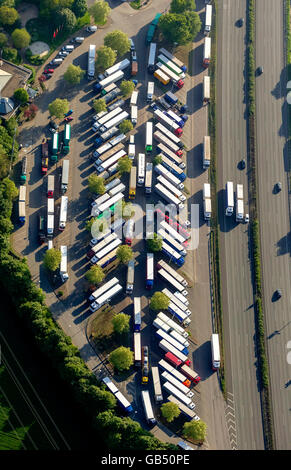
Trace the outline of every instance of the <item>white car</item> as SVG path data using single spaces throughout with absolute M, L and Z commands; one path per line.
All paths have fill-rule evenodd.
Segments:
M 247 214 L 249 213 L 245 214 L 244 222 L 247 223 L 249 222 L 249 214 Z

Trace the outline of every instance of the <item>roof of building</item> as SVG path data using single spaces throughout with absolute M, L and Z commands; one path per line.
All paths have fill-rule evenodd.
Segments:
M 12 112 L 14 107 L 14 103 L 12 99 L 14 93 L 16 89 L 25 87 L 25 85 L 32 72 L 28 69 L 24 67 L 14 64 L 5 60 L 1 59 L 0 62 L 0 97 L 1 95 L 0 113 L 5 119 L 8 118 L 7 114 Z
M 14 110 L 14 103 L 11 99 L 6 97 L 2 97 L 1 99 L 0 97 L 0 114 L 7 114 Z

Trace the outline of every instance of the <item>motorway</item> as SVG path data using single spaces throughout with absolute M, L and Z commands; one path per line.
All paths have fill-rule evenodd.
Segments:
M 220 0 L 218 4 L 217 51 L 217 170 L 220 237 L 222 304 L 224 323 L 224 349 L 226 365 L 226 384 L 228 401 L 233 411 L 231 437 L 233 449 L 263 449 L 264 445 L 261 412 L 260 395 L 258 387 L 254 338 L 255 332 L 252 279 L 249 252 L 249 228 L 247 224 L 237 224 L 234 217 L 225 217 L 225 181 L 233 181 L 235 189 L 237 183 L 243 183 L 244 190 L 245 213 L 249 212 L 248 207 L 248 187 L 247 170 L 238 169 L 238 162 L 243 158 L 247 160 L 247 141 L 244 70 L 245 66 L 245 25 L 239 29 L 235 24 L 240 17 L 246 18 L 246 0 Z M 266 43 L 262 41 L 262 48 Z
M 140 60 L 145 52 L 144 41 L 147 25 L 157 12 L 168 8 L 169 0 L 163 0 L 139 12 L 131 9 L 126 3 L 113 8 L 108 26 L 89 37 L 85 34 L 86 40 L 68 56 L 64 65 L 56 69 L 54 75 L 47 84 L 49 90 L 38 99 L 37 104 L 41 111 L 36 122 L 25 124 L 21 132 L 21 141 L 24 145 L 23 150 L 29 157 L 29 222 L 14 234 L 15 247 L 26 256 L 35 282 L 39 282 L 46 293 L 47 301 L 55 318 L 80 350 L 82 356 L 92 370 L 100 369 L 100 361 L 88 342 L 87 335 L 87 325 L 90 314 L 85 297 L 86 283 L 83 276 L 89 267 L 85 259 L 86 247 L 89 237 L 85 233 L 85 221 L 88 214 L 88 201 L 87 178 L 93 172 L 92 163 L 88 158 L 94 138 L 90 129 L 92 112 L 91 101 L 94 95 L 91 91 L 93 85 L 85 80 L 72 91 L 62 82 L 62 75 L 67 64 L 72 63 L 86 69 L 88 44 L 94 41 L 98 48 L 102 44 L 104 35 L 115 29 L 121 29 L 134 39 L 139 61 L 139 122 L 137 131 L 142 133 L 136 139 L 137 151 L 144 151 L 144 123 L 153 115 L 145 109 L 145 95 L 147 79 L 146 62 Z M 75 110 L 72 125 L 72 145 L 70 156 L 72 177 L 67 194 L 70 200 L 68 226 L 65 231 L 54 238 L 54 245 L 67 244 L 69 248 L 69 280 L 64 286 L 64 300 L 60 302 L 49 285 L 41 262 L 45 247 L 39 247 L 37 241 L 36 216 L 40 206 L 46 204 L 45 186 L 42 182 L 39 168 L 40 160 L 39 145 L 43 137 L 44 129 L 48 121 L 48 104 L 57 97 L 70 99 L 70 107 Z M 229 443 L 225 418 L 225 405 L 216 376 L 210 368 L 210 336 L 212 331 L 208 257 L 208 227 L 201 221 L 199 246 L 196 251 L 188 254 L 185 271 L 191 278 L 195 272 L 195 285 L 189 293 L 189 298 L 193 313 L 191 327 L 192 337 L 197 346 L 193 355 L 195 366 L 202 378 L 200 393 L 196 393 L 198 405 L 198 413 L 206 422 L 208 426 L 207 447 L 213 449 L 229 449 Z M 179 93 L 180 100 L 188 103 L 192 117 L 185 127 L 184 140 L 189 150 L 187 157 L 189 177 L 186 184 L 191 194 L 190 203 L 201 203 L 201 197 L 203 182 L 207 181 L 207 172 L 202 172 L 202 140 L 207 131 L 207 110 L 202 107 L 201 84 L 204 71 L 201 65 L 203 36 L 201 33 L 193 45 L 194 50 L 193 70 L 187 78 L 185 86 Z M 147 307 L 148 300 L 144 288 L 144 242 L 139 240 L 134 248 L 138 263 L 134 295 L 143 295 L 144 319 L 144 337 L 153 350 L 157 349 L 156 340 L 150 328 L 146 328 L 149 319 Z M 135 376 L 130 383 L 119 384 L 123 392 L 130 397 L 138 411 L 137 419 L 142 416 L 139 396 Z M 157 427 L 152 430 L 156 436 L 162 440 L 177 442 L 175 436 L 165 434 L 163 427 Z M 138 190 L 136 201 L 144 207 L 145 200 L 143 191 Z M 61 166 L 60 162 L 49 171 L 58 175 Z M 204 2 L 200 0 L 197 3 L 198 9 L 204 7 Z
M 291 303 L 290 222 L 288 202 L 288 184 L 287 180 L 288 158 L 286 145 L 287 129 L 287 119 L 286 88 L 287 78 L 284 63 L 284 55 L 283 34 L 284 30 L 283 15 L 283 0 L 256 0 L 256 66 L 263 66 L 264 74 L 256 78 L 257 160 L 260 232 L 261 238 L 262 269 L 265 319 L 274 425 L 276 449 L 291 449 L 291 397 L 288 383 L 291 378 L 291 361 L 287 362 L 287 343 L 291 338 L 291 326 L 290 309 Z M 275 302 L 271 300 L 275 289 L 282 289 L 282 298 Z M 282 191 L 278 194 L 273 193 L 274 184 L 279 181 L 282 183 Z

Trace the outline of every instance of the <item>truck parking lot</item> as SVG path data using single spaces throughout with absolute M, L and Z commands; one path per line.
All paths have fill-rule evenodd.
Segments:
M 92 91 L 93 82 L 85 81 L 75 90 L 66 90 L 63 84 L 59 67 L 49 83 L 47 93 L 40 97 L 38 104 L 40 111 L 35 128 L 25 126 L 21 133 L 23 152 L 28 158 L 28 185 L 29 197 L 27 201 L 28 218 L 26 224 L 14 234 L 14 244 L 17 250 L 27 257 L 33 277 L 45 291 L 53 314 L 66 333 L 70 335 L 90 367 L 98 373 L 100 362 L 87 340 L 87 321 L 91 314 L 85 294 L 86 286 L 84 275 L 89 267 L 86 255 L 90 238 L 85 229 L 85 223 L 88 216 L 88 176 L 96 170 L 90 156 L 96 136 L 91 130 L 93 115 L 91 103 L 96 94 Z M 189 106 L 189 118 L 183 133 L 183 141 L 187 147 L 187 179 L 185 184 L 189 192 L 188 204 L 200 204 L 199 236 L 199 245 L 197 249 L 189 252 L 182 270 L 193 286 L 189 291 L 189 308 L 192 312 L 192 321 L 190 326 L 189 355 L 202 380 L 195 395 L 196 412 L 208 425 L 208 445 L 212 448 L 228 448 L 228 439 L 224 413 L 224 403 L 220 393 L 216 375 L 211 372 L 210 336 L 212 331 L 211 298 L 208 257 L 209 229 L 203 220 L 202 185 L 208 182 L 207 172 L 202 169 L 202 141 L 207 132 L 207 109 L 202 106 L 203 60 L 199 44 L 204 42 L 201 35 L 193 50 L 193 70 L 186 75 L 184 87 L 177 92 L 180 101 Z M 47 280 L 41 261 L 47 245 L 38 245 L 37 215 L 47 207 L 47 179 L 42 177 L 41 143 L 45 134 L 49 135 L 47 130 L 48 116 L 48 104 L 57 97 L 68 98 L 74 113 L 74 120 L 71 126 L 70 153 L 48 168 L 49 177 L 54 175 L 55 220 L 59 221 L 61 199 L 66 182 L 61 180 L 63 161 L 70 160 L 70 177 L 67 184 L 66 196 L 69 202 L 65 230 L 58 232 L 53 241 L 54 246 L 68 246 L 67 270 L 69 278 L 62 288 L 65 294 L 63 300 L 59 300 Z M 142 343 L 149 346 L 152 364 L 156 365 L 162 357 L 152 323 L 154 317 L 148 308 L 149 293 L 145 288 L 145 273 L 146 257 L 144 240 L 132 240 L 136 260 L 133 295 L 142 298 Z M 145 152 L 146 122 L 153 119 L 153 110 L 147 106 L 147 82 L 155 78 L 147 73 L 147 62 L 140 59 L 137 76 L 138 106 L 138 116 L 135 131 L 135 155 Z M 149 48 L 145 48 L 146 25 L 150 22 L 157 7 L 161 10 L 169 4 L 163 1 L 144 10 L 142 15 L 136 12 L 134 25 L 128 14 L 128 4 L 121 5 L 116 15 L 118 21 L 122 16 L 122 29 L 134 38 L 138 59 L 147 56 Z M 112 24 L 104 31 L 99 30 L 84 41 L 66 60 L 87 69 L 88 46 L 94 39 L 97 49 L 102 43 L 104 34 L 116 28 L 114 12 L 112 16 Z M 127 382 L 120 385 L 120 389 L 133 405 L 137 419 L 144 424 L 144 417 L 141 408 L 141 386 L 134 373 Z M 145 209 L 146 202 L 145 189 L 137 187 L 135 202 Z M 158 425 L 151 430 L 161 439 L 172 439 L 164 433 L 163 428 Z M 155 282 L 159 290 L 169 287 L 156 278 Z M 125 297 L 126 276 L 120 281 Z M 162 94 L 155 80 L 155 95 Z M 123 310 L 120 298 L 116 310 Z M 154 261 L 161 258 L 158 253 Z M 147 164 L 152 158 L 146 157 Z

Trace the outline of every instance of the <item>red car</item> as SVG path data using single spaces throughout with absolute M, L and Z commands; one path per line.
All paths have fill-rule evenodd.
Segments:
M 45 69 L 43 73 L 45 74 L 49 74 L 54 73 L 54 69 L 48 68 L 50 69 Z
M 65 122 L 69 122 L 73 120 L 74 118 L 70 116 L 68 118 L 67 116 L 64 120 Z

